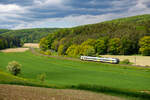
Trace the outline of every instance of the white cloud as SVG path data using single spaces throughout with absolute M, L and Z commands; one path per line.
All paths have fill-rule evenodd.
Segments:
M 15 4 L 11 4 L 3 5 L 5 4 L 0 4 L 0 12 L 3 13 L 10 13 L 15 12 L 13 13 L 17 12 L 15 13 L 20 12 L 24 12 L 25 10 L 26 9 L 22 7 Z
M 34 4 L 38 6 L 45 6 L 50 5 L 54 6 L 61 5 L 63 2 L 63 0 L 34 0 Z
M 0 12 L 1 14 L 0 18 L 0 22 L 5 22 L 16 23 L 18 24 L 2 25 L 4 26 L 11 27 L 14 29 L 30 28 L 43 27 L 71 27 L 80 25 L 91 24 L 114 19 L 124 17 L 132 16 L 142 14 L 150 14 L 150 8 L 148 7 L 148 3 L 150 6 L 150 0 L 132 0 L 134 1 L 128 0 L 118 0 L 110 2 L 111 7 L 106 7 L 105 9 L 101 8 L 79 8 L 73 8 L 73 7 L 69 5 L 65 6 L 64 3 L 65 0 L 34 0 L 33 6 L 25 7 L 14 4 L 7 4 L 9 5 L 0 4 Z M 74 15 L 63 15 L 66 17 L 60 18 L 50 18 L 44 18 L 45 13 L 47 13 L 47 15 L 54 15 L 60 12 L 44 12 L 38 11 L 40 12 L 34 12 L 34 10 L 39 9 L 39 10 L 45 7 L 51 9 L 55 8 L 61 11 L 63 10 L 65 12 L 69 11 L 69 12 L 73 11 L 90 12 L 106 12 L 103 14 L 95 15 L 90 13 L 86 15 L 85 14 L 81 15 L 77 13 Z M 36 19 L 34 14 L 36 13 L 37 15 L 37 17 L 44 16 L 40 19 L 38 18 Z M 94 1 L 90 3 L 97 6 L 96 1 L 93 0 Z M 26 21 L 23 19 L 27 19 L 31 21 Z M 1 24 L 0 28 L 2 26 Z M 116 12 L 119 11 L 121 12 Z M 30 16 L 29 14 L 30 12 Z

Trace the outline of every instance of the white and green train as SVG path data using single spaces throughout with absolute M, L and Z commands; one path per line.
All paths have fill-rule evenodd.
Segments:
M 107 63 L 118 64 L 119 63 L 119 59 L 117 58 L 109 58 L 99 57 L 95 57 L 85 56 L 81 56 L 80 58 L 81 60 L 90 61 L 102 62 Z

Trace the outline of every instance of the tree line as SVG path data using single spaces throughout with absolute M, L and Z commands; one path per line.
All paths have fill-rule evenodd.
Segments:
M 85 55 L 85 52 L 88 53 L 90 52 L 90 56 L 92 52 L 92 54 L 104 54 L 123 55 L 127 55 L 138 54 L 142 53 L 144 55 L 149 55 L 149 47 L 147 42 L 140 42 L 143 41 L 149 41 L 150 31 L 150 15 L 143 15 L 141 16 L 137 16 L 126 18 L 119 19 L 111 21 L 104 22 L 96 24 L 88 25 L 81 26 L 72 28 L 67 28 L 59 30 L 41 39 L 40 44 L 41 49 L 44 51 L 51 49 L 56 51 L 61 55 Z M 146 51 L 148 53 L 145 53 L 145 49 Z M 75 51 L 71 51 L 74 50 L 75 48 Z
M 22 45 L 22 44 L 19 38 L 13 37 L 9 38 L 11 37 L 4 37 L 0 36 L 0 50 L 8 48 L 21 47 Z
M 15 37 L 20 38 L 22 42 L 27 43 L 38 43 L 40 40 L 42 38 L 53 32 L 57 30 L 57 28 L 37 28 L 33 29 L 27 29 L 13 30 L 7 30 L 1 29 L 0 32 L 1 33 L 0 36 L 2 36 L 9 37 L 7 36 L 11 37 Z

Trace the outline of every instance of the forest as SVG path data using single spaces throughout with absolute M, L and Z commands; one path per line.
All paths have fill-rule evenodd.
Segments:
M 150 15 L 139 15 L 141 16 L 136 16 L 125 18 L 118 19 L 95 24 L 86 25 L 70 28 L 61 29 L 41 39 L 40 44 L 41 49 L 44 51 L 50 50 L 51 49 L 57 51 L 59 55 L 68 55 L 72 56 L 85 55 L 100 55 L 104 54 L 123 55 L 128 55 L 137 54 L 150 55 Z
M 20 39 L 22 41 L 20 42 L 27 43 L 38 43 L 42 37 L 44 37 L 53 32 L 57 30 L 57 28 L 37 28 L 33 29 L 27 29 L 13 30 L 1 29 L 0 32 L 0 36 L 6 37 L 10 36 L 8 37 L 16 37 Z
M 22 44 L 20 40 L 21 39 L 19 39 L 15 37 L 11 38 L 13 37 L 9 38 L 11 37 L 4 37 L 0 36 L 0 50 L 8 48 L 19 47 L 23 46 L 22 45 Z

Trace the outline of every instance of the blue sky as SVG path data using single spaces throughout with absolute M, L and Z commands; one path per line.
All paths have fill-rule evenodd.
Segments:
M 145 14 L 150 14 L 150 0 L 0 0 L 0 28 L 18 29 L 29 28 L 34 28 L 61 27 L 72 27 L 80 25 L 91 24 L 114 19 L 118 18 L 131 16 Z

